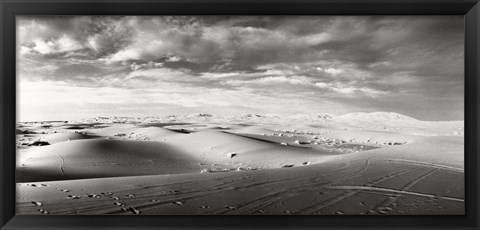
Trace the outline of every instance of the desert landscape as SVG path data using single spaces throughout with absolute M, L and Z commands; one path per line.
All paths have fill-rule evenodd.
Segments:
M 463 121 L 441 122 L 421 121 L 395 113 L 376 112 L 372 113 L 352 113 L 339 116 L 324 114 L 285 117 L 249 114 L 235 117 L 223 117 L 207 114 L 136 118 L 130 117 L 100 117 L 78 121 L 24 122 L 17 126 L 17 213 L 22 214 L 240 214 L 316 214 L 320 215 L 401 214 L 409 215 L 452 214 L 464 215 L 464 152 Z
M 388 16 L 272 15 L 176 15 L 172 16 L 20 15 L 16 17 L 16 87 L 16 212 L 20 215 L 372 215 L 465 215 L 464 134 L 465 106 L 464 42 L 465 28 L 463 15 Z

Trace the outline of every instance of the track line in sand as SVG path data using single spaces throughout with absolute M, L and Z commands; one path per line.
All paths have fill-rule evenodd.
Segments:
M 152 193 L 148 192 L 139 196 L 130 206 L 145 210 L 153 209 L 172 204 L 176 200 L 194 200 L 203 197 L 233 190 L 237 190 L 246 189 L 254 187 L 272 186 L 276 183 L 282 183 L 286 181 L 291 181 L 298 185 L 288 189 L 279 193 L 268 194 L 238 205 L 235 210 L 231 209 L 227 210 L 215 210 L 225 214 L 230 212 L 237 213 L 252 213 L 259 209 L 269 206 L 283 199 L 285 195 L 290 196 L 298 195 L 299 190 L 305 189 L 305 186 L 309 186 L 318 185 L 328 189 L 335 187 L 339 190 L 337 186 L 330 186 L 334 183 L 338 183 L 347 179 L 339 179 L 332 181 L 323 181 L 326 176 L 340 171 L 350 167 L 351 162 L 345 163 L 341 166 L 331 170 L 327 170 L 323 173 L 319 171 L 319 175 L 296 178 L 291 178 L 276 180 L 252 181 L 249 184 L 246 180 L 251 179 L 251 175 L 244 175 L 237 178 L 234 176 L 232 181 L 225 182 L 221 181 L 215 186 L 210 187 L 210 189 L 196 189 L 189 191 L 183 191 L 172 197 L 167 196 L 157 202 L 150 202 L 138 200 L 138 198 L 152 198 Z M 314 209 L 316 210 L 325 208 L 351 196 L 360 191 L 366 191 L 368 190 L 357 190 L 342 194 L 326 201 L 322 201 L 323 205 L 315 205 Z M 375 184 L 412 171 L 422 167 L 418 166 L 402 171 L 390 174 L 383 177 L 378 180 L 363 185 L 363 187 L 368 187 Z M 357 176 L 366 172 L 369 168 L 371 164 L 371 159 L 367 159 L 356 172 Z M 193 181 L 176 183 L 151 186 L 145 186 L 146 189 L 153 189 L 167 185 L 178 187 L 186 184 L 192 183 Z M 103 213 L 101 207 L 91 207 L 90 211 L 99 211 Z M 124 213 L 121 211 L 113 211 L 111 208 L 108 213 Z M 59 155 L 62 161 L 61 169 L 64 174 L 63 167 L 64 163 L 63 158 Z M 309 183 L 305 184 L 303 183 L 309 180 L 316 183 Z M 317 182 L 322 180 L 322 184 Z M 307 210 L 300 210 L 304 212 Z M 221 178 L 223 181 L 225 178 Z
M 411 181 L 405 185 L 400 188 L 399 191 L 404 191 L 406 192 L 414 186 L 428 177 L 440 170 L 439 168 L 434 168 L 436 169 L 431 170 L 423 175 Z M 401 196 L 400 192 L 399 194 L 398 192 L 395 196 L 389 197 L 383 201 L 377 204 L 372 210 L 382 211 L 386 208 L 392 206 Z
M 153 186 L 146 186 L 145 188 L 149 189 L 152 192 L 148 192 L 141 195 L 136 196 L 132 203 L 127 200 L 123 200 L 123 201 L 131 204 L 130 207 L 143 208 L 144 211 L 153 208 L 168 205 L 177 200 L 189 200 L 203 197 L 209 195 L 216 194 L 223 191 L 222 190 L 213 192 L 201 189 L 190 191 L 184 191 L 176 193 L 166 193 L 163 191 L 158 192 L 157 188 L 164 188 L 164 186 L 177 186 L 181 187 L 185 182 L 175 183 Z M 91 206 L 91 202 L 88 207 L 90 212 L 95 211 L 99 213 L 114 214 L 119 214 L 124 212 L 117 209 L 105 208 L 104 203 L 96 201 L 98 205 L 94 207 Z M 162 195 L 163 199 L 155 202 L 151 202 L 152 197 L 157 197 Z M 116 191 L 122 193 L 126 193 L 138 191 L 136 190 L 125 190 L 121 191 Z M 67 201 L 62 201 L 54 203 L 58 204 L 63 204 Z M 76 201 L 77 208 L 82 202 Z M 228 188 L 223 190 L 228 191 Z M 100 211 L 104 209 L 104 212 Z
M 276 183 L 284 183 L 289 181 L 294 182 L 296 185 L 279 192 L 271 193 L 260 197 L 242 204 L 238 205 L 236 209 L 232 210 L 217 209 L 212 213 L 221 214 L 232 213 L 243 214 L 248 213 L 252 213 L 258 210 L 269 206 L 279 201 L 292 196 L 298 195 L 298 191 L 316 186 L 322 186 L 331 182 L 327 181 L 318 182 L 321 178 L 322 180 L 329 175 L 348 168 L 348 166 L 351 164 L 345 163 L 340 167 L 326 171 L 319 175 L 296 178 L 269 180 L 247 184 L 234 188 L 237 189 L 248 189 L 248 188 L 272 185 Z M 218 188 L 224 188 L 225 185 L 215 187 Z M 304 183 L 311 179 L 311 183 Z M 369 165 L 370 161 L 366 164 Z
M 266 207 L 284 198 L 286 198 L 282 195 L 285 191 L 283 190 L 281 191 L 275 192 L 265 195 L 259 197 L 253 200 L 251 200 L 245 203 L 235 206 L 236 208 L 233 210 L 222 208 L 217 209 L 212 212 L 214 214 L 227 214 L 231 213 L 240 214 L 255 211 L 264 207 Z
M 189 191 L 184 191 L 174 194 L 168 194 L 162 199 L 154 202 L 143 200 L 152 198 L 156 192 L 156 188 L 167 186 L 175 186 L 171 189 L 190 183 L 189 182 L 175 183 L 152 186 L 148 186 L 142 187 L 154 191 L 154 194 L 148 192 L 141 195 L 137 194 L 136 201 L 129 206 L 132 206 L 145 211 L 154 208 L 158 208 L 163 206 L 172 204 L 173 201 L 178 200 L 193 200 L 200 198 L 234 190 L 246 189 L 256 187 L 270 186 L 276 183 L 283 183 L 287 181 L 295 181 L 294 183 L 298 185 L 287 191 L 283 191 L 280 193 L 271 194 L 263 196 L 258 199 L 252 200 L 245 204 L 240 204 L 236 210 L 226 210 L 229 212 L 236 212 L 247 213 L 256 211 L 258 209 L 266 207 L 275 203 L 281 200 L 287 196 L 293 196 L 298 194 L 298 190 L 303 189 L 308 186 L 319 185 L 323 185 L 327 184 L 326 182 L 318 183 L 309 183 L 305 184 L 304 182 L 310 180 L 317 181 L 319 179 L 348 168 L 349 164 L 345 163 L 340 167 L 326 171 L 320 175 L 310 176 L 298 178 L 293 178 L 261 181 L 246 183 L 246 180 L 251 179 L 251 175 L 244 175 L 229 182 L 220 182 L 220 184 L 209 189 L 197 189 Z M 99 206 L 95 207 L 89 206 L 87 209 L 92 212 L 115 214 L 124 213 L 117 209 L 106 208 Z M 80 206 L 77 202 L 77 207 L 78 211 L 84 211 Z M 121 193 L 124 193 L 131 190 L 125 190 Z M 216 210 L 224 212 L 222 211 L 226 209 Z M 57 202 L 61 204 L 65 202 Z M 163 196 L 165 194 L 158 194 Z
M 459 168 L 446 165 L 437 164 L 419 161 L 408 160 L 402 159 L 394 159 L 388 158 L 390 159 L 385 159 L 386 161 L 393 162 L 405 163 L 412 164 L 420 165 L 430 167 L 441 169 L 443 169 L 458 172 L 464 172 L 464 170 L 463 168 Z
M 334 204 L 354 195 L 358 192 L 356 191 L 348 191 L 350 192 L 343 193 L 339 195 L 321 202 L 302 209 L 297 212 L 303 214 L 308 214 L 312 213 L 317 212 Z M 412 168 L 393 173 L 387 175 L 377 180 L 368 183 L 363 186 L 365 186 L 369 187 L 395 177 L 411 172 L 421 167 L 414 167 L 416 168 Z M 332 186 L 327 186 L 324 188 L 328 188 Z
M 223 186 L 223 187 L 215 189 L 216 190 L 199 190 L 191 192 L 181 193 L 177 194 L 175 197 L 168 199 L 164 200 L 160 200 L 157 202 L 151 203 L 153 202 L 138 203 L 134 205 L 137 208 L 143 210 L 148 210 L 154 208 L 156 208 L 167 205 L 171 205 L 173 201 L 177 200 L 181 200 L 185 201 L 190 200 L 194 200 L 202 197 L 209 196 L 213 196 L 220 193 L 230 191 L 234 189 L 240 189 L 245 187 L 233 188 L 230 186 Z M 259 182 L 261 183 L 255 183 L 247 185 L 249 186 L 253 186 L 251 185 L 257 186 L 266 184 L 263 182 Z M 114 212 L 112 213 L 107 213 L 110 214 L 114 214 L 119 212 Z M 269 182 L 265 182 L 268 184 L 269 184 Z M 270 182 L 271 183 L 276 183 L 274 182 Z M 216 210 L 219 211 L 221 210 Z
M 163 200 L 159 200 L 153 203 L 149 201 L 147 202 L 140 202 L 133 205 L 130 205 L 142 210 L 147 210 L 173 204 L 172 202 L 179 200 L 185 201 L 188 200 L 192 200 L 203 197 L 208 196 L 214 195 L 222 192 L 226 192 L 232 190 L 232 187 L 227 184 L 234 184 L 240 180 L 245 179 L 245 176 L 235 181 L 226 183 L 225 183 L 223 187 L 218 188 L 214 190 L 197 190 L 182 192 L 174 194 L 175 196 Z M 138 201 L 138 199 L 146 198 L 150 199 L 152 197 L 150 193 L 135 197 Z M 113 214 L 122 213 L 122 211 L 113 211 L 106 214 Z
M 221 214 L 231 213 L 242 214 L 247 214 L 269 206 L 273 204 L 286 198 L 292 197 L 301 194 L 302 191 L 313 187 L 324 186 L 328 184 L 338 183 L 345 179 L 339 179 L 331 181 L 324 181 L 323 179 L 329 175 L 340 171 L 346 168 L 351 165 L 349 163 L 345 163 L 343 166 L 332 170 L 328 171 L 320 176 L 309 177 L 295 178 L 284 180 L 269 181 L 268 185 L 276 182 L 295 181 L 296 185 L 292 186 L 282 191 L 269 194 L 260 197 L 256 199 L 250 201 L 244 204 L 239 205 L 236 210 L 229 210 L 218 213 Z M 371 163 L 371 158 L 369 158 L 364 165 L 358 172 L 361 172 L 362 175 L 369 167 Z M 306 180 L 310 180 L 313 179 L 311 183 L 301 182 Z M 267 183 L 263 184 L 257 184 L 258 186 L 262 186 L 267 184 Z M 247 186 L 244 188 L 251 187 L 253 186 Z
M 308 179 L 314 179 L 316 182 L 318 178 L 322 179 L 331 174 L 345 169 L 348 168 L 349 164 L 344 163 L 344 165 L 338 168 L 323 172 L 317 172 L 320 174 L 318 175 L 303 177 L 296 177 L 284 179 L 266 180 L 259 182 L 255 182 L 246 184 L 244 179 L 253 179 L 255 178 L 250 175 L 246 177 L 235 181 L 219 184 L 211 188 L 213 190 L 217 190 L 222 189 L 226 187 L 231 187 L 237 184 L 241 185 L 237 187 L 234 188 L 237 189 L 244 189 L 258 186 L 262 186 L 271 184 L 276 183 L 282 183 L 290 181 L 298 181 Z M 303 166 L 298 166 L 301 167 Z M 221 178 L 224 179 L 226 178 Z
M 235 210 L 229 210 L 221 211 L 225 209 L 217 209 L 215 214 L 226 214 L 230 213 L 241 214 L 249 214 L 271 205 L 282 200 L 295 196 L 300 195 L 303 190 L 307 189 L 311 189 L 312 187 L 323 186 L 331 182 L 326 181 L 320 182 L 306 183 L 300 182 L 306 180 L 315 179 L 315 177 L 303 177 L 294 179 L 295 185 L 289 187 L 281 191 L 263 195 L 257 198 L 241 204 L 237 205 Z M 281 181 L 276 181 L 268 184 L 281 183 Z M 262 184 L 261 186 L 266 185 L 266 184 Z
M 429 176 L 441 169 L 453 170 L 457 171 L 459 169 L 457 168 L 442 165 L 432 164 L 414 161 L 410 161 L 404 160 L 409 163 L 414 163 L 420 166 L 428 166 L 436 168 L 430 171 L 422 176 L 410 182 L 406 185 L 401 188 L 402 191 L 406 191 L 415 185 Z M 319 208 L 322 209 L 345 199 L 355 194 L 356 190 L 351 192 L 348 192 L 340 195 L 330 200 L 326 200 L 329 201 Z M 380 209 L 383 207 L 387 207 L 393 204 L 401 195 L 397 194 L 396 196 L 387 198 L 387 199 L 377 205 L 374 210 Z M 367 187 L 381 182 L 394 177 L 387 176 L 386 178 L 380 179 L 380 181 L 377 181 L 366 184 Z M 368 158 L 365 167 L 365 169 L 369 168 L 370 163 Z M 365 172 L 367 170 L 361 170 L 361 171 Z M 306 210 L 302 210 L 303 213 Z M 404 174 L 403 172 L 399 175 Z M 404 161 L 399 159 L 398 159 L 400 161 Z M 414 169 L 421 168 L 418 167 Z M 397 174 L 393 176 L 398 176 Z M 404 173 L 408 173 L 408 171 Z
M 64 167 L 65 163 L 64 159 L 58 152 L 57 154 L 59 157 L 61 161 L 60 169 L 62 173 L 65 177 L 67 177 L 63 167 Z
M 245 184 L 245 180 L 251 178 L 250 174 L 236 179 L 230 182 L 222 183 L 209 189 L 202 189 L 190 191 L 184 191 L 175 194 L 175 196 L 154 202 L 155 203 L 143 201 L 131 205 L 138 209 L 145 210 L 145 211 L 150 209 L 172 204 L 173 201 L 178 200 L 194 200 L 201 197 L 210 196 L 224 192 L 227 192 L 233 190 L 245 189 L 253 187 L 263 186 L 278 183 L 282 183 L 286 181 L 295 181 L 299 182 L 318 178 L 318 176 L 312 176 L 306 177 L 275 180 L 267 180 L 258 182 L 254 182 Z M 278 193 L 277 193 L 264 196 L 249 202 L 245 205 L 241 204 L 238 211 L 245 212 L 253 211 L 259 208 L 268 206 L 280 200 L 283 196 L 279 197 Z M 136 199 L 152 198 L 152 194 L 147 193 L 136 197 Z M 324 177 L 331 173 L 340 170 L 338 169 L 328 171 L 319 177 Z M 121 213 L 121 211 L 112 211 L 114 212 L 109 212 L 109 214 Z M 147 186 L 152 189 L 158 186 Z M 185 183 L 175 183 L 177 186 Z M 341 169 L 344 169 L 346 165 L 344 165 Z M 219 210 L 217 210 L 223 212 L 224 209 Z M 229 211 L 237 211 L 235 210 L 226 210 Z M 281 191 L 282 195 L 285 191 Z
M 280 191 L 267 194 L 254 199 L 236 206 L 236 209 L 232 210 L 221 211 L 224 209 L 219 209 L 215 210 L 214 214 L 224 214 L 228 213 L 243 214 L 247 214 L 252 213 L 261 209 L 269 206 L 277 202 L 293 196 L 299 195 L 303 190 L 318 186 L 323 186 L 329 183 L 325 181 L 321 182 L 306 183 L 302 181 L 314 180 L 313 181 L 319 177 L 302 177 L 300 178 L 294 178 L 286 180 L 280 181 L 271 181 L 264 183 L 255 185 L 258 186 L 271 185 L 275 183 L 282 183 L 286 181 L 290 181 L 295 184 Z M 254 187 L 252 185 L 241 188 L 245 188 Z
M 160 200 L 157 202 L 153 202 L 155 203 L 150 202 L 136 203 L 135 205 L 131 205 L 131 206 L 142 210 L 147 210 L 156 208 L 167 205 L 173 205 L 173 202 L 179 200 L 185 201 L 189 200 L 193 200 L 199 198 L 207 196 L 211 196 L 222 192 L 227 192 L 231 190 L 231 188 L 222 188 L 224 189 L 219 189 L 214 191 L 214 193 L 211 192 L 213 191 L 203 190 L 195 192 L 179 194 L 172 198 L 164 200 Z M 110 212 L 106 214 L 113 214 L 124 213 L 121 211 L 116 211 L 114 212 Z
M 400 190 L 384 188 L 371 186 L 329 186 L 326 188 L 334 190 L 347 190 L 368 191 L 383 192 L 387 193 L 400 194 L 416 196 L 429 198 L 433 198 L 452 201 L 460 202 L 464 202 L 464 199 L 449 197 L 438 196 L 431 194 L 420 193 L 416 192 L 412 192 Z

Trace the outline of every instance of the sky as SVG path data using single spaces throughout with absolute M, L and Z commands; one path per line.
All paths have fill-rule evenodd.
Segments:
M 284 115 L 325 113 L 337 115 L 353 112 L 387 111 L 400 113 L 421 120 L 464 120 L 464 16 L 123 16 L 17 16 L 17 113 L 20 121 L 46 120 L 71 120 L 101 116 L 162 116 L 174 114 L 208 113 L 218 115 L 231 116 L 251 113 Z

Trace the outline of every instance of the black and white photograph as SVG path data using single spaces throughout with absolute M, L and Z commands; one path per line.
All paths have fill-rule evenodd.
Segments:
M 464 136 L 465 98 L 465 24 L 463 15 L 439 16 L 281 16 L 190 15 L 186 16 L 16 16 L 16 215 L 351 215 L 465 215 Z

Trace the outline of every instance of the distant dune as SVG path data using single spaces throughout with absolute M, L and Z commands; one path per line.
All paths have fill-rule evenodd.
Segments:
M 416 119 L 400 114 L 392 112 L 374 112 L 368 113 L 362 112 L 358 112 L 356 113 L 350 113 L 346 114 L 336 117 L 337 119 L 346 120 L 353 120 L 374 121 L 388 121 L 393 122 L 395 121 L 412 122 L 419 121 Z

